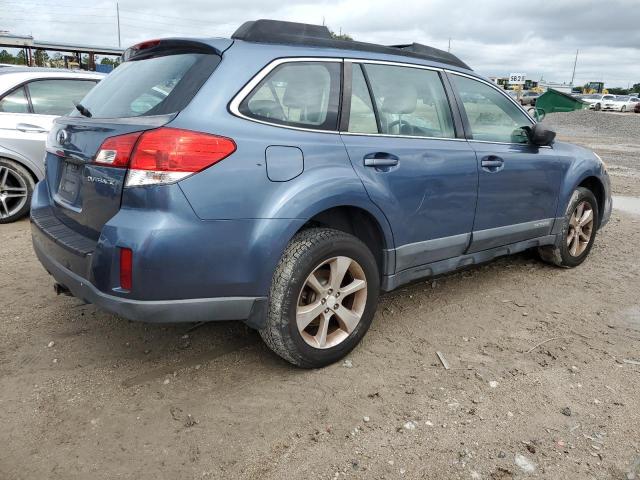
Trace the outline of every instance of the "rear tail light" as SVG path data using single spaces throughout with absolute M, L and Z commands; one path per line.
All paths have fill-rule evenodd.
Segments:
M 132 272 L 133 254 L 131 249 L 127 248 L 120 248 L 120 287 L 125 290 L 132 290 Z
M 229 138 L 174 128 L 160 128 L 152 130 L 108 138 L 101 147 L 95 159 L 96 164 L 120 167 L 129 167 L 125 183 L 126 187 L 172 183 L 214 165 L 237 150 L 234 141 Z
M 142 132 L 134 132 L 134 133 L 107 138 L 102 144 L 94 161 L 95 164 L 117 167 L 128 167 L 132 151 Z

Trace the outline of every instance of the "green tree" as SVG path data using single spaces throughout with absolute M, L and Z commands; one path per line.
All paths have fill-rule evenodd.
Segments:
M 48 53 L 44 50 L 38 50 L 40 49 L 36 50 L 34 55 L 34 59 L 36 66 L 43 67 L 44 67 L 48 66 L 49 62 L 49 57 Z
M 5 49 L 3 49 L 0 53 L 0 63 L 9 64 L 15 64 L 16 62 L 16 57 L 10 53 Z
M 640 93 L 640 82 L 633 85 L 630 90 L 633 92 L 638 93 Z
M 103 57 L 100 61 L 100 64 L 108 65 L 112 65 L 114 68 L 118 66 L 120 63 L 119 58 L 113 59 L 107 57 Z
M 16 64 L 27 65 L 28 65 L 28 60 L 25 52 L 22 48 L 16 56 Z
M 353 41 L 353 38 L 347 34 L 342 33 L 338 34 L 337 34 L 331 30 L 329 30 L 332 37 L 333 38 L 339 40 Z

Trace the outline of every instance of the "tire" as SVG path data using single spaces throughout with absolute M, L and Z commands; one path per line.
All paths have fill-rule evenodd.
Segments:
M 380 285 L 379 271 L 373 254 L 364 243 L 350 234 L 328 228 L 312 228 L 298 233 L 291 241 L 282 256 L 274 274 L 270 293 L 268 314 L 266 324 L 259 332 L 265 343 L 278 355 L 292 364 L 304 368 L 318 368 L 334 363 L 345 356 L 359 343 L 371 324 L 376 308 Z M 337 290 L 329 295 L 327 289 L 336 283 L 330 279 L 340 277 L 331 273 L 335 267 L 337 272 L 341 271 L 337 262 L 346 265 L 345 258 L 352 262 Z M 351 321 L 351 328 L 345 328 L 337 314 L 346 315 L 357 310 L 360 316 L 359 321 Z M 305 319 L 314 318 L 306 329 L 299 330 L 297 314 Z M 354 293 L 347 293 L 345 287 L 362 286 L 362 280 L 365 286 Z M 315 313 L 306 316 L 302 312 L 305 306 L 314 313 L 319 308 L 322 312 L 313 317 Z M 321 327 L 326 324 L 328 328 L 322 345 Z M 345 292 L 341 300 L 337 300 L 335 295 L 340 295 L 340 288 Z M 314 283 L 321 294 L 309 286 Z M 317 282 L 308 282 L 312 274 Z M 335 302 L 334 308 L 324 308 Z
M 599 219 L 599 213 L 597 200 L 591 191 L 579 186 L 573 193 L 566 210 L 561 233 L 558 239 L 554 245 L 541 247 L 537 250 L 542 260 L 546 262 L 560 267 L 571 268 L 578 266 L 586 259 L 593 245 L 596 236 Z M 583 240 L 587 233 L 586 223 L 580 229 L 581 234 L 576 234 L 574 215 L 583 204 L 582 216 L 588 216 L 589 208 L 592 213 L 591 224 L 588 234 L 588 240 Z
M 33 178 L 27 170 L 21 165 L 11 160 L 0 158 L 0 224 L 13 222 L 25 216 L 29 211 L 32 196 L 35 183 Z
M 600 111 L 601 109 L 601 104 L 599 103 L 597 103 L 594 108 L 596 111 Z
M 626 111 L 626 107 L 624 104 L 621 108 L 621 113 L 625 113 Z

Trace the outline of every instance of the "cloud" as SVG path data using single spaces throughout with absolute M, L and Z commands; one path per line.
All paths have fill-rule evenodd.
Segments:
M 576 49 L 580 50 L 575 83 L 604 80 L 608 86 L 626 86 L 640 81 L 640 6 L 636 0 L 611 0 L 605 3 L 574 0 L 557 0 L 532 4 L 507 2 L 503 0 L 407 0 L 392 2 L 385 0 L 296 0 L 285 2 L 278 0 L 180 0 L 120 0 L 122 44 L 126 46 L 144 39 L 171 36 L 229 36 L 243 21 L 260 18 L 274 18 L 311 23 L 326 23 L 335 31 L 341 30 L 359 40 L 387 44 L 394 44 L 415 41 L 446 49 L 451 37 L 451 50 L 480 73 L 487 75 L 506 75 L 512 71 L 526 72 L 530 78 L 570 82 Z M 0 27 L 18 34 L 32 33 L 37 39 L 103 45 L 118 45 L 114 2 L 100 0 L 90 3 L 71 0 L 0 0 L 0 7 L 3 12 Z

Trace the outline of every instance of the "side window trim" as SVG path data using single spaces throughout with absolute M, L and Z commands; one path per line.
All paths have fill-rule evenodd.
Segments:
M 33 105 L 29 88 L 29 83 L 33 82 L 32 81 L 28 81 L 22 85 L 27 99 L 29 112 L 30 114 L 34 114 L 35 112 Z
M 481 140 L 473 139 L 473 134 L 471 130 L 470 123 L 465 109 L 456 86 L 451 77 L 453 75 L 468 78 L 488 86 L 499 92 L 521 111 L 533 126 L 536 122 L 522 106 L 511 97 L 502 89 L 491 83 L 480 78 L 462 73 L 446 69 L 444 69 L 444 73 L 446 74 L 459 107 L 461 117 L 464 125 L 465 133 L 465 138 L 470 142 L 495 144 L 516 145 L 522 146 L 522 143 Z M 544 147 L 548 149 L 552 147 Z
M 34 113 L 29 92 L 27 86 L 28 80 L 15 86 L 10 90 L 0 97 L 0 101 L 4 100 L 7 97 L 20 90 L 23 90 L 25 97 L 27 101 L 27 107 L 28 111 L 27 114 L 30 114 Z
M 468 140 L 473 140 L 471 129 L 467 114 L 460 96 L 457 89 L 454 84 L 451 78 L 451 72 L 446 70 L 443 72 L 446 79 L 446 83 L 451 91 L 456 104 L 456 109 L 462 124 L 463 134 L 461 138 Z
M 90 82 L 94 84 L 94 86 L 99 83 L 99 79 L 77 77 L 79 78 L 71 77 L 43 77 L 27 80 L 22 84 L 25 90 L 28 99 L 29 105 L 30 113 L 36 114 L 33 104 L 29 86 L 30 85 L 37 82 L 56 81 L 63 81 Z M 54 114 L 44 113 L 42 114 L 38 114 L 40 115 L 59 116 Z
M 351 62 L 344 61 L 343 64 L 341 82 L 341 91 L 342 93 L 340 103 L 338 128 L 338 132 L 349 129 L 348 128 L 351 111 L 352 77 L 353 66 Z
M 340 131 L 344 134 L 355 135 L 375 135 L 389 137 L 422 139 L 441 140 L 465 140 L 462 133 L 461 122 L 457 111 L 454 107 L 447 84 L 444 77 L 444 70 L 441 68 L 415 64 L 388 61 L 364 59 L 349 59 L 346 60 L 360 65 L 371 100 L 378 130 L 378 134 L 366 134 L 354 132 Z M 389 66 L 431 71 L 436 73 L 443 89 L 448 111 L 451 116 L 454 137 L 438 137 L 382 133 L 381 119 L 377 103 L 366 65 L 376 65 Z
M 382 131 L 380 116 L 377 104 L 374 97 L 372 88 L 368 73 L 367 72 L 362 63 L 357 64 L 361 71 L 363 75 L 367 88 L 369 96 L 371 100 L 372 105 L 377 128 L 379 135 Z
M 40 81 L 60 80 L 83 81 L 93 82 L 95 84 L 99 83 L 98 79 L 82 77 L 74 78 L 76 77 L 43 77 L 41 78 L 29 79 L 22 82 L 16 85 L 10 90 L 0 97 L 0 100 L 20 89 L 23 89 L 28 102 L 28 106 L 29 114 L 35 113 L 29 89 L 29 84 Z
M 350 63 L 354 69 L 356 65 L 359 65 L 364 76 L 372 103 L 378 129 L 378 133 L 361 133 L 348 131 L 348 118 L 346 118 L 346 123 L 341 122 L 339 134 L 344 135 L 371 136 L 377 136 L 393 138 L 405 138 L 429 140 L 466 141 L 465 134 L 463 126 L 464 118 L 458 110 L 458 105 L 454 101 L 455 90 L 448 83 L 448 79 L 446 75 L 445 69 L 441 68 L 424 65 L 408 63 L 379 60 L 351 58 L 344 58 L 345 65 Z M 388 65 L 393 66 L 413 68 L 433 71 L 438 72 L 448 103 L 448 107 L 452 116 L 455 138 L 448 138 L 404 135 L 380 133 L 381 129 L 378 108 L 376 102 L 373 101 L 373 94 L 369 78 L 365 67 L 363 66 L 367 64 Z M 347 100 L 343 99 L 343 104 L 349 104 Z M 350 81 L 354 77 L 351 71 Z M 351 84 L 347 87 L 351 90 Z
M 492 88 L 500 93 L 514 105 L 529 119 L 532 124 L 536 123 L 535 119 L 517 102 L 502 89 L 497 87 L 496 85 L 481 78 L 459 72 L 454 71 L 445 69 L 446 75 L 454 75 L 468 78 L 484 84 Z M 453 87 L 455 92 L 457 93 L 455 87 Z
M 318 133 L 327 133 L 338 134 L 340 130 L 340 109 L 339 111 L 337 128 L 333 130 L 327 130 L 286 125 L 271 122 L 247 116 L 240 112 L 240 106 L 244 101 L 262 81 L 266 77 L 279 66 L 283 64 L 297 62 L 337 63 L 342 67 L 344 63 L 344 58 L 326 57 L 283 57 L 272 61 L 263 68 L 246 83 L 235 95 L 229 103 L 227 109 L 235 116 L 253 122 L 281 128 Z M 342 100 L 339 96 L 339 104 Z
M 440 78 L 445 90 L 454 123 L 454 128 L 456 139 L 467 139 L 467 132 L 470 131 L 465 121 L 467 121 L 466 114 L 461 106 L 462 104 L 460 99 L 457 94 L 456 90 L 452 84 L 446 71 L 440 71 Z

